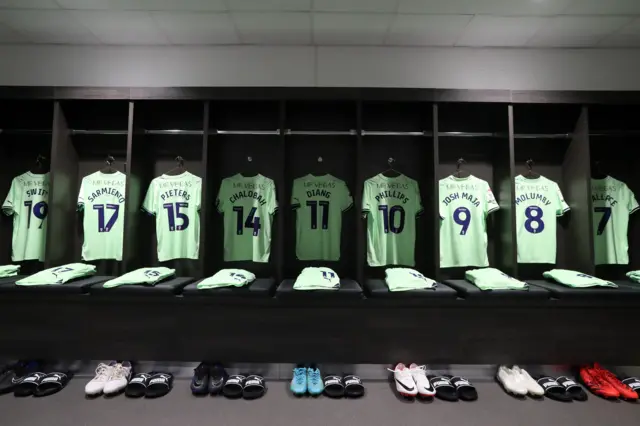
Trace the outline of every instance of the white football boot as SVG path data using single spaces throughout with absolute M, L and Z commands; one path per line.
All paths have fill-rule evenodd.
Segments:
M 412 375 L 411 370 L 401 363 L 398 363 L 393 370 L 389 369 L 388 370 L 394 373 L 394 378 L 396 385 L 397 391 L 402 395 L 406 397 L 413 397 L 417 395 L 418 391 L 416 383 L 415 383 Z

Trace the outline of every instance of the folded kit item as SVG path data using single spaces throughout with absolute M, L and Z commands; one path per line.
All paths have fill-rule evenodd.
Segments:
M 294 290 L 338 290 L 340 287 L 340 279 L 337 273 L 330 268 L 322 267 L 305 267 L 297 278 L 293 287 Z
M 103 287 L 110 288 L 126 285 L 133 285 L 138 284 L 149 285 L 153 285 L 171 276 L 175 275 L 175 269 L 163 267 L 149 267 L 147 268 L 141 268 L 123 275 L 114 279 L 108 281 L 104 283 Z
M 63 284 L 71 280 L 83 277 L 94 275 L 96 272 L 96 266 L 80 263 L 73 263 L 44 270 L 17 281 L 15 285 L 22 285 L 26 286 L 33 285 Z
M 436 285 L 435 281 L 426 277 L 416 270 L 408 268 L 389 268 L 385 270 L 386 275 L 385 280 L 390 292 L 403 291 L 407 291 L 423 289 L 433 289 Z
M 545 278 L 554 280 L 559 283 L 574 288 L 586 288 L 600 286 L 617 288 L 617 285 L 609 281 L 607 281 L 576 271 L 561 269 L 554 269 L 543 273 Z
M 640 283 L 640 270 L 634 270 L 636 271 L 631 271 L 626 274 L 627 277 L 631 280 L 637 283 Z
M 3 265 L 5 266 L 0 266 L 0 278 L 7 277 L 16 276 L 20 270 L 20 266 L 18 265 Z
M 510 276 L 495 268 L 484 268 L 480 269 L 469 270 L 465 272 L 465 278 L 476 286 L 482 290 L 528 290 L 528 285 L 524 282 L 520 281 Z
M 256 277 L 253 273 L 242 269 L 222 269 L 212 276 L 203 280 L 197 284 L 197 290 L 227 287 L 242 287 L 254 281 Z

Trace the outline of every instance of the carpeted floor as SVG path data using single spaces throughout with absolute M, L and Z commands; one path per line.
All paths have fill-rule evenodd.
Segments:
M 358 400 L 333 400 L 325 397 L 313 398 L 295 398 L 287 392 L 288 382 L 270 382 L 268 394 L 256 401 L 230 400 L 220 397 L 195 398 L 190 394 L 187 380 L 177 380 L 173 391 L 165 397 L 154 400 L 132 400 L 122 396 L 89 400 L 84 397 L 83 389 L 87 379 L 75 378 L 61 393 L 45 398 L 16 398 L 11 395 L 0 396 L 1 426 L 200 426 L 204 425 L 225 426 L 255 425 L 260 426 L 324 426 L 328 425 L 369 426 L 375 425 L 404 426 L 426 425 L 451 426 L 463 425 L 468 426 L 529 426 L 550 425 L 567 426 L 638 425 L 640 421 L 640 404 L 606 401 L 591 395 L 587 403 L 561 403 L 552 401 L 518 400 L 506 395 L 495 383 L 481 383 L 477 385 L 480 399 L 472 403 L 449 403 L 437 400 L 429 403 L 416 401 L 408 402 L 396 397 L 390 384 L 383 382 L 368 382 L 366 398 Z

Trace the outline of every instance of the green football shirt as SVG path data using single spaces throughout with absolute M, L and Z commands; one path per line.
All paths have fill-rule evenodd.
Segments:
M 337 273 L 331 269 L 326 267 L 305 267 L 297 278 L 293 286 L 293 290 L 338 290 L 340 287 L 340 279 Z
M 629 215 L 638 210 L 639 206 L 632 191 L 628 188 L 626 184 L 610 176 L 603 179 L 591 179 L 591 192 L 593 208 L 593 221 L 595 257 L 595 264 L 629 264 L 628 247 L 628 231 Z
M 110 288 L 126 285 L 133 285 L 138 284 L 153 285 L 165 279 L 175 275 L 175 269 L 164 267 L 149 267 L 147 268 L 140 268 L 116 278 L 108 281 L 103 284 L 103 287 Z
M 188 172 L 177 175 L 163 175 L 152 180 L 141 209 L 156 217 L 156 231 L 158 255 L 158 261 L 164 261 L 179 258 L 198 259 L 199 253 L 200 230 L 199 213 L 201 202 L 202 179 Z
M 517 232 L 517 259 L 519 263 L 556 263 L 556 233 L 557 225 L 556 217 L 561 216 L 570 209 L 563 197 L 559 187 L 556 183 L 542 176 L 534 179 L 529 179 L 519 174 L 515 179 L 516 226 Z
M 221 184 L 216 202 L 218 211 L 223 214 L 224 226 L 224 261 L 230 261 L 251 260 L 257 262 L 268 262 L 271 248 L 273 214 L 277 211 L 278 206 L 274 181 L 260 174 L 252 177 L 246 177 L 240 174 L 223 179 Z
M 255 275 L 247 270 L 239 269 L 224 269 L 217 272 L 216 274 L 201 281 L 197 285 L 197 289 L 208 289 L 232 286 L 233 287 L 241 287 L 249 284 L 255 280 Z
M 52 268 L 50 268 L 16 281 L 16 285 L 25 285 L 23 286 L 36 285 L 63 284 L 71 280 L 78 278 L 94 275 L 96 271 L 96 266 L 80 263 L 71 263 Z
M 503 289 L 524 290 L 528 288 L 529 285 L 512 277 L 495 268 L 485 268 L 479 269 L 469 270 L 465 272 L 465 278 L 469 281 L 473 283 L 482 290 L 494 290 Z
M 314 176 L 310 174 L 294 180 L 293 184 L 291 204 L 296 211 L 296 257 L 301 260 L 320 260 L 337 261 L 340 257 L 340 250 L 342 213 L 352 207 L 353 201 L 345 182 L 328 174 L 323 176 Z
M 545 278 L 554 280 L 561 284 L 576 288 L 585 288 L 597 286 L 612 287 L 618 288 L 618 286 L 612 282 L 600 279 L 586 274 L 571 270 L 559 269 L 554 269 L 549 271 L 544 272 L 543 275 Z
M 416 231 L 415 220 L 423 211 L 418 183 L 414 180 L 404 175 L 390 177 L 380 174 L 365 181 L 363 190 L 362 209 L 364 214 L 367 218 L 367 261 L 370 266 L 400 265 L 415 266 L 415 241 Z
M 385 280 L 390 292 L 403 291 L 409 291 L 423 289 L 432 289 L 436 287 L 437 283 L 433 280 L 424 276 L 418 271 L 408 268 L 389 268 L 385 270 L 386 275 Z
M 118 172 L 109 174 L 98 171 L 83 178 L 78 197 L 78 210 L 85 212 L 83 218 L 84 240 L 82 248 L 82 259 L 87 261 L 99 259 L 109 259 L 122 260 L 124 221 L 125 191 L 126 177 L 124 173 Z
M 487 182 L 471 175 L 464 178 L 450 176 L 439 181 L 439 212 L 441 220 L 440 233 L 440 267 L 479 266 L 488 266 L 486 220 L 488 214 L 498 209 L 499 207 Z
M 9 216 L 13 215 L 12 252 L 12 261 L 38 260 L 44 262 L 46 240 L 50 173 L 38 174 L 27 172 L 13 179 L 9 192 L 3 204 L 2 209 L 5 214 Z

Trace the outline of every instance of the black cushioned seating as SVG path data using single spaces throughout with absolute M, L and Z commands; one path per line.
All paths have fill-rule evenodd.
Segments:
M 115 294 L 130 295 L 153 296 L 174 296 L 179 293 L 184 287 L 195 280 L 195 278 L 189 277 L 176 277 L 172 278 L 169 278 L 154 285 L 123 285 L 111 288 L 104 288 L 103 283 L 94 285 L 90 287 L 89 292 L 90 295 L 101 296 L 106 296 Z
M 183 296 L 188 297 L 225 298 L 250 298 L 263 298 L 270 297 L 275 288 L 275 280 L 272 278 L 257 278 L 249 286 L 239 287 L 224 287 L 220 288 L 197 290 L 197 284 L 204 280 L 199 280 L 189 284 L 182 291 Z
M 533 286 L 529 286 L 527 290 L 482 290 L 466 280 L 448 280 L 444 282 L 456 290 L 462 298 L 473 300 L 491 300 L 495 299 L 524 300 L 530 301 L 535 300 L 542 301 L 550 298 L 550 293 L 546 290 L 542 288 Z
M 627 290 L 630 290 L 634 292 L 640 292 L 640 283 L 637 283 L 633 281 L 627 280 L 622 280 L 618 281 L 612 281 L 615 283 L 620 287 L 624 287 L 626 291 Z
M 436 299 L 454 299 L 458 297 L 458 295 L 456 291 L 448 286 L 440 283 L 433 289 L 425 289 L 391 292 L 386 284 L 384 279 L 370 279 L 365 281 L 365 288 L 367 296 L 373 298 L 398 299 L 424 300 L 425 301 Z
M 350 279 L 340 279 L 340 288 L 337 290 L 293 290 L 295 279 L 285 279 L 278 287 L 276 293 L 276 298 L 283 300 L 355 300 L 363 298 L 363 291 L 359 284 L 355 281 Z
M 617 299 L 628 300 L 633 298 L 640 300 L 640 291 L 636 290 L 628 285 L 624 284 L 617 288 L 607 287 L 573 288 L 552 281 L 544 280 L 527 280 L 527 282 L 535 286 L 548 290 L 554 298 L 558 299 L 589 300 L 604 300 Z M 612 281 L 617 284 L 620 284 L 620 281 Z
M 94 285 L 100 285 L 114 277 L 108 276 L 93 276 L 86 278 L 82 278 L 62 284 L 39 285 L 25 286 L 15 285 L 16 281 L 24 277 L 12 277 L 12 279 L 8 281 L 0 281 L 0 293 L 31 293 L 66 294 L 80 294 L 88 292 L 89 288 Z

